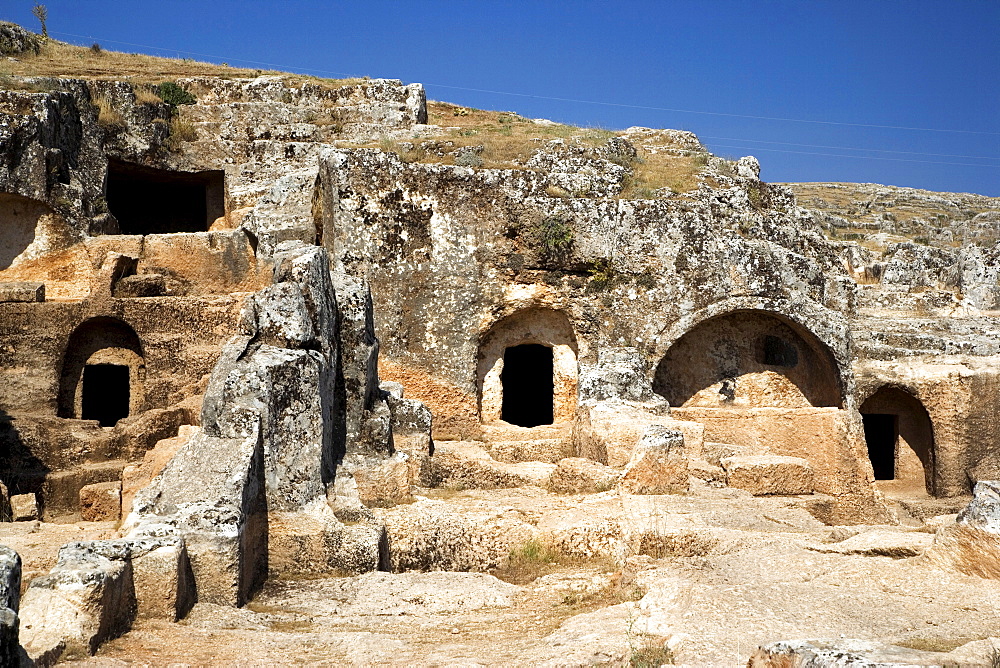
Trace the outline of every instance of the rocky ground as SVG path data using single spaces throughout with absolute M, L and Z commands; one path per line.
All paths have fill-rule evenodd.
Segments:
M 588 495 L 556 495 L 534 487 L 446 492 L 431 490 L 416 502 L 385 510 L 386 516 L 423 513 L 427 506 L 441 504 L 463 516 L 507 517 L 507 532 L 521 522 L 535 529 L 540 540 L 575 546 L 578 555 L 593 547 L 591 557 L 551 553 L 521 554 L 517 564 L 494 572 L 522 584 L 510 584 L 486 573 L 444 572 L 369 573 L 359 576 L 272 580 L 241 610 L 200 603 L 181 623 L 141 622 L 128 634 L 101 647 L 97 656 L 77 661 L 89 665 L 255 665 L 280 663 L 437 665 L 478 664 L 586 665 L 644 659 L 693 665 L 744 665 L 759 645 L 790 639 L 859 639 L 897 646 L 910 663 L 987 665 L 992 643 L 1000 648 L 1000 582 L 943 571 L 924 556 L 938 528 L 955 522 L 952 514 L 932 514 L 961 508 L 965 498 L 947 503 L 906 499 L 910 526 L 826 526 L 808 513 L 813 497 L 752 497 L 743 491 L 703 485 L 684 495 L 634 496 L 613 491 Z M 615 560 L 605 548 L 626 534 L 630 547 Z M 46 555 L 38 550 L 24 552 L 27 570 Z M 51 554 L 66 537 L 51 528 Z M 40 545 L 48 529 L 44 524 L 35 534 Z M 608 535 L 608 527 L 618 527 L 618 536 Z

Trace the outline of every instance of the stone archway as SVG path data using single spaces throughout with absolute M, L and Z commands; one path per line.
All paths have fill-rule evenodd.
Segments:
M 576 338 L 572 326 L 563 312 L 545 308 L 530 308 L 515 313 L 497 322 L 483 338 L 479 349 L 477 374 L 480 416 L 483 423 L 502 421 L 528 427 L 572 421 L 576 412 L 578 371 Z
M 837 365 L 831 353 L 814 335 L 795 323 L 775 313 L 759 310 L 739 310 L 704 320 L 675 341 L 658 364 L 653 379 L 653 389 L 675 407 L 730 408 L 774 407 L 778 408 L 843 407 L 843 395 Z
M 871 395 L 860 407 L 868 452 L 876 481 L 884 481 L 883 486 L 909 491 L 920 490 L 933 495 L 935 491 L 934 477 L 935 461 L 933 427 L 929 414 L 920 401 L 910 393 L 898 387 L 884 386 Z
M 122 418 L 142 410 L 144 401 L 143 388 L 145 377 L 145 366 L 141 343 L 135 331 L 123 321 L 109 317 L 97 317 L 86 321 L 77 327 L 69 338 L 62 367 L 58 413 L 60 417 L 98 420 L 102 427 L 113 426 Z

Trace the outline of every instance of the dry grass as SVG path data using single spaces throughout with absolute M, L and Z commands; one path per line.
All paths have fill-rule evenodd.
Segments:
M 490 573 L 496 577 L 509 583 L 522 585 L 527 584 L 542 576 L 566 567 L 577 568 L 595 568 L 604 572 L 614 571 L 614 564 L 610 559 L 595 557 L 588 558 L 567 554 L 557 547 L 543 541 L 533 539 L 511 549 L 505 564 Z
M 565 595 L 563 599 L 563 604 L 574 608 L 593 609 L 602 608 L 627 602 L 640 600 L 646 593 L 635 581 L 635 573 L 627 568 L 614 573 L 610 582 L 607 586 L 597 591 L 571 592 Z
M 632 668 L 657 668 L 662 665 L 675 664 L 675 657 L 672 651 L 666 644 L 666 638 L 643 634 L 637 638 L 638 642 L 632 647 L 628 665 Z
M 697 189 L 698 185 L 697 173 L 705 166 L 705 158 L 707 154 L 677 155 L 666 153 L 652 153 L 640 149 L 639 154 L 640 161 L 634 166 L 634 175 L 623 192 L 622 198 L 651 198 L 655 190 L 666 187 L 677 193 L 685 193 Z
M 259 76 L 263 74 L 282 75 L 286 83 L 293 85 L 309 82 L 328 88 L 337 88 L 347 85 L 362 83 L 365 79 L 331 79 L 283 73 L 275 71 L 232 67 L 186 59 L 165 58 L 141 54 L 119 52 L 72 45 L 50 40 L 42 48 L 39 54 L 25 53 L 20 56 L 17 62 L 7 61 L 0 65 L 0 74 L 19 76 L 64 77 L 92 80 L 114 80 L 129 79 L 135 83 L 153 84 L 178 78 L 203 76 L 227 78 L 245 78 Z
M 197 132 L 196 128 L 192 123 L 185 121 L 176 115 L 170 122 L 170 134 L 168 140 L 168 144 L 171 149 L 176 150 L 182 142 L 191 142 L 197 140 Z
M 93 102 L 98 110 L 98 123 L 105 128 L 118 128 L 124 126 L 124 120 L 120 112 L 118 112 L 106 98 L 98 97 Z
M 152 89 L 146 86 L 137 86 L 135 90 L 136 103 L 141 105 L 144 104 L 158 104 L 163 102 L 162 98 Z
M 23 88 L 27 87 L 10 76 L 65 77 L 93 80 L 129 80 L 136 85 L 137 103 L 148 104 L 162 101 L 148 85 L 186 77 L 248 78 L 264 74 L 281 76 L 287 85 L 313 84 L 332 90 L 347 85 L 363 85 L 366 78 L 329 79 L 264 70 L 231 67 L 187 59 L 176 59 L 76 46 L 50 40 L 42 48 L 39 54 L 25 53 L 17 60 L 0 64 L 0 88 Z M 541 124 L 513 113 L 473 109 L 442 102 L 431 101 L 427 104 L 429 123 L 447 128 L 437 139 L 450 142 L 445 156 L 420 148 L 402 148 L 397 141 L 390 145 L 374 144 L 369 146 L 397 152 L 408 162 L 455 164 L 455 150 L 465 147 L 484 147 L 473 165 L 485 168 L 522 169 L 533 153 L 553 139 L 573 140 L 596 149 L 618 133 L 598 128 L 585 128 L 561 124 Z M 640 149 L 641 160 L 634 165 L 635 173 L 622 197 L 652 197 L 655 190 L 666 187 L 679 194 L 697 188 L 696 175 L 704 164 L 702 157 L 648 152 Z M 332 125 L 338 133 L 341 123 L 332 113 L 329 117 L 318 115 L 314 123 Z M 109 126 L 114 124 L 114 116 L 106 116 Z
M 506 582 L 520 585 L 527 584 L 552 571 L 565 556 L 558 550 L 547 544 L 537 540 L 530 540 L 519 546 L 511 549 L 506 563 L 492 572 L 494 576 Z
M 403 161 L 433 164 L 455 164 L 455 154 L 460 148 L 481 147 L 482 168 L 509 169 L 523 169 L 533 154 L 555 138 L 575 142 L 591 148 L 602 147 L 609 139 L 622 134 L 599 128 L 586 128 L 561 124 L 542 124 L 510 112 L 473 109 L 437 101 L 428 101 L 428 124 L 441 126 L 445 130 L 438 137 L 422 142 L 404 142 L 386 139 L 365 146 L 398 153 Z M 621 197 L 652 198 L 657 190 L 665 187 L 676 193 L 690 192 L 698 187 L 697 173 L 705 166 L 707 154 L 681 155 L 664 152 L 654 153 L 639 147 L 639 159 L 625 166 L 635 170 Z M 436 151 L 422 148 L 421 144 L 432 146 L 436 142 L 447 142 L 443 157 Z M 571 197 L 571 193 L 553 186 L 546 191 L 552 197 Z
M 914 637 L 894 643 L 899 646 L 920 651 L 940 652 L 945 653 L 949 652 L 970 642 L 984 639 L 976 637 L 944 638 L 936 638 Z

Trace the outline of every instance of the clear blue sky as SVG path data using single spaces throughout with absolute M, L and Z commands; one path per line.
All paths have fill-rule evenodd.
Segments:
M 638 125 L 695 131 L 714 153 L 730 156 L 757 155 L 764 180 L 871 182 L 1000 196 L 1000 0 L 914 0 L 598 2 L 585 1 L 463 2 L 456 1 L 366 2 L 186 0 L 48 0 L 49 29 L 54 37 L 79 44 L 101 43 L 105 48 L 186 57 L 252 67 L 258 64 L 326 76 L 365 75 L 425 83 L 429 97 L 481 108 L 512 110 L 527 116 L 615 129 Z M 1 0 L 0 17 L 37 29 L 29 0 Z

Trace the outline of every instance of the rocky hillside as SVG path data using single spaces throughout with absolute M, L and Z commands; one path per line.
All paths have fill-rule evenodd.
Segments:
M 908 241 L 945 248 L 970 245 L 993 246 L 1000 238 L 1000 198 L 966 193 L 942 193 L 910 188 L 872 184 L 838 183 L 785 183 L 794 193 L 800 206 L 813 211 L 815 218 L 832 238 L 861 241 L 868 245 L 883 247 L 894 242 Z

